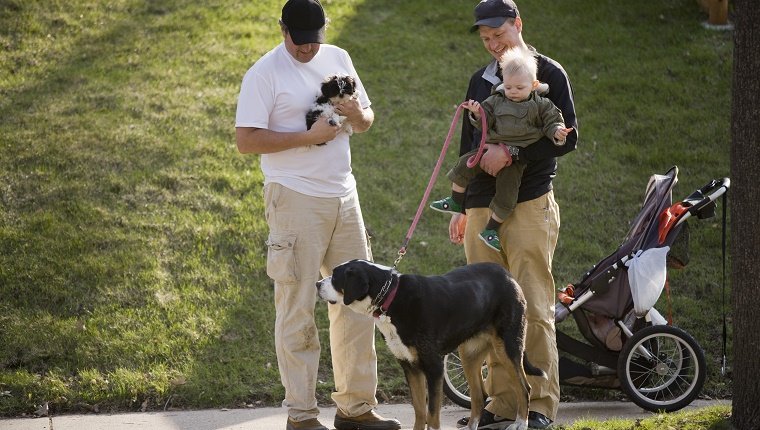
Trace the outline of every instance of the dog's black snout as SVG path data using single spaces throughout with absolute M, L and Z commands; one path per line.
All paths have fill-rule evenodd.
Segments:
M 317 281 L 316 284 L 316 288 L 319 289 L 321 287 L 322 281 L 320 280 L 321 281 Z

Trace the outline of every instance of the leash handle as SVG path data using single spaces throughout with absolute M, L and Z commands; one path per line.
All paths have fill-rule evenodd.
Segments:
M 487 123 L 484 110 L 481 105 L 479 108 L 480 112 L 481 126 L 481 141 L 478 148 L 478 152 L 472 156 L 468 159 L 466 164 L 468 168 L 473 168 L 479 163 L 483 153 L 484 153 L 486 146 L 485 142 L 487 133 Z
M 466 103 L 462 102 L 457 108 L 443 146 L 425 191 L 414 218 L 407 232 L 404 242 L 398 252 L 398 257 L 395 262 L 393 267 L 395 268 L 406 253 L 407 247 L 421 216 L 424 207 L 429 197 L 438 175 L 449 146 L 459 118 Z M 477 157 L 478 162 L 485 148 L 486 132 L 486 126 L 485 111 L 480 107 L 482 130 L 480 142 Z M 470 159 L 467 163 L 468 167 L 474 167 L 470 165 Z

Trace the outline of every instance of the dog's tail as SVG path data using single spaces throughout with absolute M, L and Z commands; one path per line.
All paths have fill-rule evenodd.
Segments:
M 546 377 L 546 373 L 542 370 L 532 365 L 529 361 L 527 357 L 527 353 L 524 353 L 523 358 L 523 367 L 527 375 L 538 376 Z

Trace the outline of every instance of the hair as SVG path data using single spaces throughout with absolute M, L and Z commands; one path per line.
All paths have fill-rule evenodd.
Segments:
M 503 54 L 499 61 L 499 65 L 502 71 L 502 76 L 524 74 L 528 76 L 533 80 L 537 80 L 537 61 L 530 51 L 522 47 L 516 47 L 510 49 Z

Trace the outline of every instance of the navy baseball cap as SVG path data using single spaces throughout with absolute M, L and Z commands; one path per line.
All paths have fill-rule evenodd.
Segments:
M 476 7 L 474 12 L 475 22 L 470 29 L 471 33 L 477 31 L 479 26 L 483 25 L 489 27 L 496 28 L 501 27 L 508 18 L 515 18 L 519 16 L 519 12 L 515 3 L 511 0 L 482 0 Z
M 319 0 L 288 0 L 282 9 L 281 21 L 286 25 L 291 38 L 296 45 L 301 45 L 311 43 L 324 43 L 325 39 L 325 28 L 326 20 L 324 11 Z

